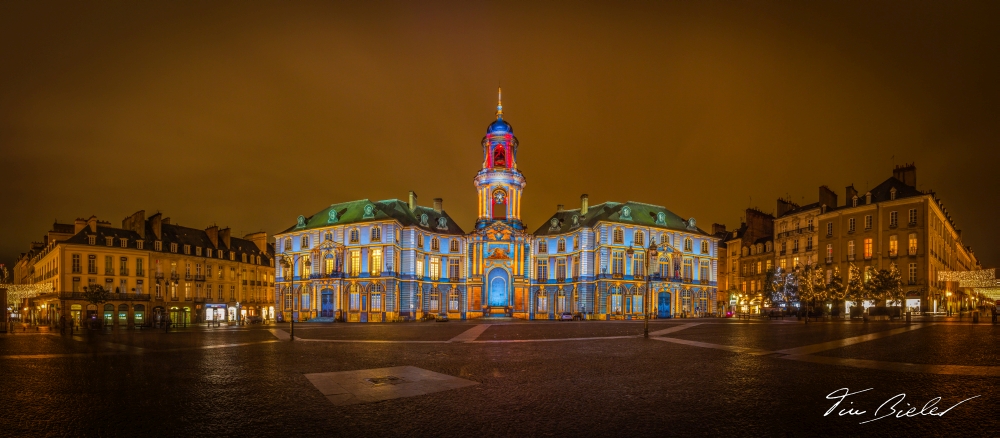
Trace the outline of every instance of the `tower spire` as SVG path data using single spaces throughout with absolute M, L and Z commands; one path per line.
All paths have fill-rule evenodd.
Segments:
M 498 100 L 497 111 L 496 115 L 498 120 L 502 119 L 502 90 L 498 85 Z

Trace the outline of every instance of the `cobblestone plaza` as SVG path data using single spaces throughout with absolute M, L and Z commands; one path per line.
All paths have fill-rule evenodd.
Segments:
M 170 330 L 110 330 L 68 334 L 28 330 L 0 336 L 0 376 L 6 384 L 0 399 L 6 413 L 0 417 L 0 436 L 234 436 L 534 436 L 538 435 L 733 436 L 997 436 L 995 408 L 1000 392 L 996 325 L 944 318 L 912 322 L 861 322 L 741 321 L 707 318 L 651 322 L 649 339 L 642 339 L 642 324 L 628 321 L 536 322 L 505 320 L 472 322 L 371 324 L 297 323 L 293 342 L 285 325 L 198 327 Z M 859 425 L 889 412 L 921 408 L 939 396 L 938 413 L 966 400 L 940 416 L 887 417 Z M 842 387 L 854 392 L 871 389 L 845 398 L 833 413 L 823 416 L 839 400 L 829 397 Z M 846 408 L 868 411 L 859 416 L 838 416 Z

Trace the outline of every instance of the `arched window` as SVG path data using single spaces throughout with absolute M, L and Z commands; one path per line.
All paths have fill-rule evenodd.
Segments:
M 376 225 L 372 227 L 370 233 L 372 242 L 380 242 L 382 233 L 381 232 L 381 227 Z
M 644 246 L 644 240 L 645 242 L 643 230 L 642 232 L 638 230 L 634 232 L 634 236 L 633 243 L 636 246 L 640 246 L 640 247 Z
M 707 241 L 702 241 L 701 246 L 701 253 L 705 254 L 709 253 L 709 242 Z
M 566 242 L 564 238 L 560 238 L 557 244 L 557 251 L 560 252 L 565 252 L 566 250 Z
M 748 257 L 748 247 L 743 247 L 742 250 L 742 256 L 746 257 L 747 255 Z
M 456 238 L 452 238 L 450 241 L 450 252 L 459 252 L 459 240 Z
M 768 241 L 767 243 L 766 241 L 765 248 L 766 252 L 771 252 L 772 250 L 772 242 Z
M 758 254 L 762 253 L 762 245 L 758 243 L 757 245 L 756 243 L 756 254 Z
M 350 230 L 349 235 L 349 239 L 350 243 L 358 243 L 360 239 L 360 236 L 359 238 L 360 233 L 358 229 L 354 228 Z
M 417 236 L 416 241 L 417 239 L 417 247 L 419 248 L 423 248 L 424 246 L 424 236 L 420 233 L 418 233 Z
M 615 228 L 613 231 L 613 244 L 623 244 L 623 230 L 620 228 Z
M 543 239 L 538 241 L 538 253 L 547 253 L 547 241 Z
M 684 250 L 687 251 L 693 251 L 693 240 L 690 238 L 686 238 L 684 241 Z
M 308 249 L 310 244 L 309 240 L 309 236 L 302 236 L 301 239 L 301 248 L 304 249 Z
M 431 240 L 431 250 L 434 251 L 438 251 L 439 249 L 439 241 L 437 237 L 433 237 Z

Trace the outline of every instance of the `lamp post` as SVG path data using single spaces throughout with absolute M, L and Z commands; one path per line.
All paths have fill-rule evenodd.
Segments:
M 296 299 L 294 285 L 294 266 L 295 258 L 286 254 L 280 254 L 281 264 L 289 271 L 291 271 L 290 284 L 290 292 L 292 295 L 292 304 L 290 310 L 290 341 L 294 341 L 294 324 L 295 316 L 294 312 Z M 302 255 L 297 258 L 301 261 Z M 287 277 L 287 272 L 285 274 Z

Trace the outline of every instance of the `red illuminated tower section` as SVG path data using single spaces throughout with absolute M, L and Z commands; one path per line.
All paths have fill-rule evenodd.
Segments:
M 512 126 L 503 119 L 501 94 L 498 89 L 497 119 L 488 126 L 486 135 L 482 141 L 483 154 L 484 158 L 481 169 L 475 179 L 479 200 L 479 209 L 477 228 L 482 228 L 494 221 L 502 221 L 519 230 L 523 228 L 520 218 L 520 199 L 525 183 L 524 177 L 517 169 L 517 155 L 518 141 L 513 132 Z

